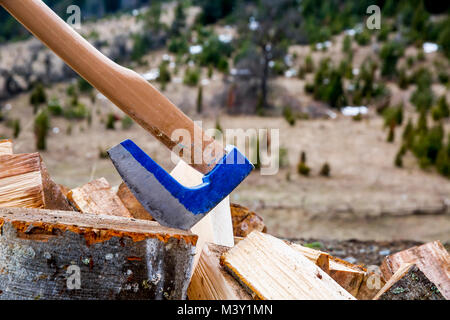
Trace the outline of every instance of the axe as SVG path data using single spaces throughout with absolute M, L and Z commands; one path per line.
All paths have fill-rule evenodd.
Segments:
M 0 0 L 0 4 L 32 33 L 50 48 L 76 72 L 171 150 L 176 147 L 189 156 L 191 166 L 204 175 L 202 184 L 189 188 L 182 185 L 130 140 L 126 140 L 108 151 L 110 158 L 124 181 L 139 201 L 161 225 L 188 230 L 200 220 L 235 189 L 248 175 L 254 168 L 250 161 L 233 146 L 224 147 L 217 141 L 208 136 L 188 117 L 141 76 L 135 72 L 117 64 L 106 57 L 75 31 L 40 0 Z M 176 129 L 182 129 L 195 139 L 200 131 L 200 137 L 189 145 L 183 145 L 181 140 L 171 137 Z

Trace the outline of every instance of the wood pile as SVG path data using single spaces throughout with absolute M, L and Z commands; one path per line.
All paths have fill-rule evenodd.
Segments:
M 190 232 L 163 227 L 154 221 L 135 219 L 136 211 L 127 208 L 136 208 L 137 200 L 128 193 L 125 198 L 123 188 L 116 194 L 104 177 L 77 188 L 71 190 L 53 183 L 39 153 L 13 154 L 11 141 L 0 141 L 0 299 L 185 299 L 193 267 L 193 258 L 198 237 Z M 128 199 L 125 205 L 121 199 Z
M 268 300 L 272 299 L 331 300 L 375 300 L 450 299 L 450 255 L 438 240 L 387 256 L 377 272 L 335 257 L 328 253 L 277 238 L 268 234 L 262 218 L 247 208 L 224 201 L 220 212 L 228 212 L 228 217 L 233 223 L 232 228 L 214 225 L 225 221 L 212 217 L 203 220 L 189 232 L 160 226 L 140 204 L 125 184 L 113 187 L 102 177 L 79 187 L 71 189 L 58 185 L 52 180 L 39 153 L 14 154 L 12 141 L 2 140 L 0 144 L 0 299 L 173 299 L 208 300 Z M 173 171 L 184 183 L 193 185 L 202 177 L 182 175 L 187 169 L 182 167 Z M 79 273 L 78 290 L 72 288 L 67 284 L 73 270 Z

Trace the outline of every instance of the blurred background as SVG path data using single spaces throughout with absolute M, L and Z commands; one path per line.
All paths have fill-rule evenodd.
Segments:
M 318 239 L 322 241 L 355 239 L 393 242 L 404 239 L 419 241 L 438 240 L 450 242 L 450 22 L 449 7 L 435 1 L 403 0 L 372 1 L 362 0 L 190 0 L 168 1 L 130 0 L 47 0 L 48 4 L 65 20 L 70 19 L 66 9 L 72 4 L 81 7 L 81 27 L 78 32 L 111 59 L 141 74 L 194 120 L 202 120 L 204 128 L 280 129 L 279 171 L 276 175 L 264 176 L 257 169 L 231 196 L 231 201 L 248 207 L 263 217 L 269 233 L 286 238 Z M 114 186 L 121 182 L 105 151 L 125 139 L 131 138 L 168 171 L 173 167 L 169 151 L 69 68 L 4 11 L 0 9 L 0 138 L 14 139 L 16 153 L 40 151 L 54 181 L 71 189 L 103 176 Z M 380 7 L 380 29 L 368 29 L 373 12 L 367 13 L 367 8 L 374 4 Z

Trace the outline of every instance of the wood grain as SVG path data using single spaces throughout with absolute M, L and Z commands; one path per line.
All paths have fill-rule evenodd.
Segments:
M 275 299 L 288 300 L 296 299 L 315 300 L 351 300 L 355 298 L 345 290 L 328 275 L 311 261 L 281 240 L 266 234 L 254 231 L 246 238 L 240 242 L 221 257 L 221 263 L 255 298 L 267 300 Z
M 0 156 L 0 207 L 43 208 L 45 205 L 44 194 L 41 171 L 41 160 L 38 153 L 33 153 L 29 154 L 7 155 Z
M 0 155 L 9 155 L 13 154 L 13 144 L 11 140 L 0 140 Z
M 204 245 L 199 261 L 192 277 L 188 291 L 188 298 L 191 300 L 248 300 L 252 298 L 245 290 L 220 264 L 220 258 L 223 253 L 231 248 L 216 245 L 211 243 L 208 243 Z
M 385 258 L 381 266 L 382 273 L 387 282 L 401 266 L 406 263 L 414 263 L 425 275 L 425 276 L 437 286 L 442 294 L 446 299 L 450 299 L 450 256 L 449 254 L 440 241 L 434 241 L 396 253 Z
M 105 178 L 101 178 L 88 183 L 81 187 L 73 189 L 67 194 L 70 201 L 80 212 L 85 213 L 100 214 L 117 216 L 128 217 L 133 217 L 121 201 L 119 197 L 115 194 L 107 180 Z
M 374 300 L 446 300 L 439 291 L 434 283 L 414 264 L 406 263 L 399 267 L 382 289 L 377 294 L 374 298 Z

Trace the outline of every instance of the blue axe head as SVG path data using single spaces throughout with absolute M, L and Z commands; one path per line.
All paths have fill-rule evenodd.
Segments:
M 200 220 L 226 197 L 247 177 L 254 167 L 248 159 L 234 146 L 227 146 L 225 155 L 208 174 L 203 177 L 203 183 L 191 188 L 183 186 L 154 161 L 131 140 L 127 140 L 107 151 L 114 165 L 126 184 L 145 209 L 162 225 L 179 229 L 188 230 Z

